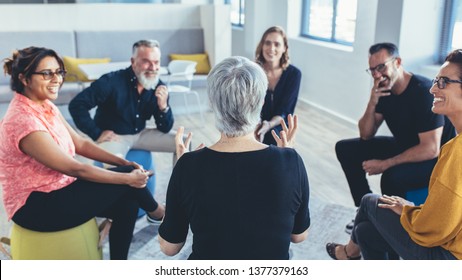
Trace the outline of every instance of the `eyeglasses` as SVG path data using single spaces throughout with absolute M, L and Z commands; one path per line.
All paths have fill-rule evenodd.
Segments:
M 45 70 L 38 72 L 33 72 L 30 74 L 38 74 L 43 76 L 44 80 L 49 80 L 53 79 L 55 75 L 59 76 L 64 79 L 67 73 L 67 71 L 59 69 L 60 70 L 56 70 L 56 72 L 54 72 L 50 70 Z
M 436 83 L 439 89 L 443 89 L 445 88 L 447 84 L 454 83 L 458 83 L 462 84 L 462 80 L 452 80 L 446 77 L 440 77 L 432 80 L 432 85 L 434 85 Z
M 365 70 L 368 73 L 372 75 L 373 75 L 375 71 L 382 73 L 386 70 L 386 65 L 390 62 L 394 61 L 397 58 L 395 57 L 394 57 L 389 60 L 383 63 L 378 65 L 375 67 L 369 68 Z

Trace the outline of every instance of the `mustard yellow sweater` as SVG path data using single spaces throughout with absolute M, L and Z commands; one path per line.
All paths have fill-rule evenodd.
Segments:
M 404 228 L 409 234 L 412 240 L 421 246 L 432 247 L 440 246 L 449 251 L 458 259 L 462 259 L 462 136 L 459 135 L 443 146 L 437 163 L 435 166 L 430 179 L 429 188 L 429 194 L 425 203 L 419 206 L 405 206 L 402 214 L 400 220 Z

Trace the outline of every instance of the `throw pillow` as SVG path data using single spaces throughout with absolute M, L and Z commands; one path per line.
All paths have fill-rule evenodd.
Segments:
M 209 63 L 208 56 L 205 52 L 204 54 L 170 54 L 170 59 L 173 60 L 188 60 L 197 62 L 196 69 L 196 74 L 207 74 L 210 72 L 211 68 Z
M 79 81 L 83 82 L 87 82 L 91 81 L 86 76 L 79 68 L 78 65 L 81 64 L 105 63 L 108 63 L 112 60 L 109 58 L 77 58 L 66 56 L 63 57 L 64 66 L 68 73 L 65 80 L 67 82 L 75 82 Z

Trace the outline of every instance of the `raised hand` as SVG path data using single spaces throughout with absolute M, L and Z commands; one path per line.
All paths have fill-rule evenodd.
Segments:
M 281 125 L 283 130 L 281 131 L 279 137 L 277 134 L 273 129 L 271 132 L 276 142 L 278 147 L 288 147 L 293 148 L 295 143 L 295 136 L 298 126 L 298 118 L 295 114 L 293 117 L 290 113 L 288 116 L 288 128 L 284 120 L 281 120 Z
M 165 85 L 161 85 L 156 88 L 155 95 L 157 98 L 157 103 L 160 110 L 163 110 L 167 108 L 168 104 L 167 105 L 168 97 L 168 91 L 166 86 Z
M 180 126 L 177 131 L 176 134 L 175 138 L 176 154 L 178 159 L 185 153 L 189 151 L 189 147 L 193 136 L 192 132 L 189 132 L 187 137 L 185 141 L 184 140 L 184 127 Z

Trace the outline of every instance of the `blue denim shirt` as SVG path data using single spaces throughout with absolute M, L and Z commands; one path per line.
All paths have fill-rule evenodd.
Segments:
M 174 122 L 173 114 L 171 109 L 164 113 L 159 108 L 157 104 L 157 99 L 155 95 L 155 90 L 149 90 L 143 89 L 141 94 L 138 93 L 137 88 L 138 81 L 131 67 L 106 74 L 94 82 L 87 88 L 77 95 L 69 104 L 69 111 L 78 129 L 79 129 L 96 141 L 104 130 L 111 130 L 120 135 L 136 134 L 142 131 L 146 126 L 146 121 L 154 116 L 157 129 L 165 133 L 170 131 Z M 91 118 L 89 111 L 95 107 L 97 107 L 94 119 Z M 160 81 L 156 88 L 164 83 Z

